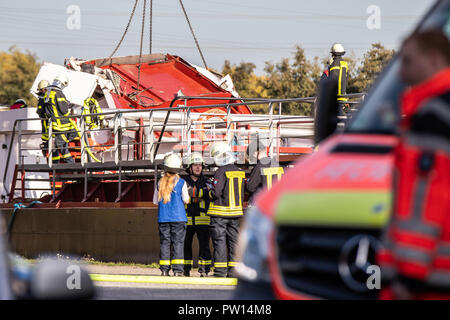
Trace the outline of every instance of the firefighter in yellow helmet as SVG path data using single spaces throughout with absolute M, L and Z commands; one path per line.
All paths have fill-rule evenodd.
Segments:
M 332 45 L 330 52 L 332 56 L 332 62 L 329 67 L 329 79 L 337 81 L 338 85 L 338 105 L 339 109 L 338 111 L 339 115 L 345 115 L 344 108 L 347 104 L 347 98 L 341 96 L 346 94 L 347 83 L 348 79 L 348 63 L 342 59 L 345 54 L 345 50 L 342 44 L 336 43 Z
M 211 218 L 210 227 L 214 251 L 214 277 L 229 277 L 233 276 L 233 271 L 237 264 L 235 260 L 235 253 L 238 237 L 240 218 L 243 214 L 244 187 L 245 179 L 245 172 L 238 168 L 235 163 L 236 160 L 233 154 L 231 147 L 225 142 L 217 142 L 212 145 L 210 154 L 218 168 L 214 175 L 212 188 L 209 192 L 212 199 L 208 209 L 208 214 Z
M 36 111 L 38 115 L 41 120 L 41 133 L 42 131 L 41 137 L 42 143 L 41 141 L 40 147 L 42 151 L 44 157 L 47 157 L 48 153 L 48 139 L 49 141 L 48 132 L 48 119 L 46 115 L 45 107 L 44 102 L 44 98 L 46 90 L 50 83 L 46 80 L 41 80 L 38 84 L 36 93 L 38 97 L 37 111 Z
M 193 256 L 192 247 L 194 236 L 196 233 L 199 245 L 199 252 L 198 271 L 201 277 L 207 277 L 211 267 L 210 232 L 210 218 L 207 214 L 209 203 L 208 189 L 212 187 L 208 179 L 203 174 L 204 159 L 200 153 L 194 152 L 188 157 L 186 165 L 189 174 L 185 179 L 188 186 L 188 190 L 190 197 L 190 201 L 186 206 L 186 211 L 188 220 L 187 225 L 186 236 L 184 244 L 184 275 L 189 277 L 193 262 Z

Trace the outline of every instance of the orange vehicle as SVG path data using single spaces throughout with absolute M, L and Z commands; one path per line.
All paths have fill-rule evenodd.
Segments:
M 344 129 L 336 131 L 336 91 L 330 86 L 321 88 L 318 112 L 316 119 L 316 139 L 320 142 L 318 151 L 297 161 L 294 167 L 287 170 L 282 179 L 273 188 L 258 195 L 254 206 L 247 213 L 240 241 L 241 262 L 238 268 L 239 282 L 235 298 L 242 299 L 378 299 L 379 289 L 366 285 L 370 275 L 368 268 L 375 265 L 375 254 L 381 247 L 380 235 L 390 218 L 393 157 L 392 151 L 397 142 L 397 131 L 400 117 L 399 98 L 405 87 L 398 74 L 400 60 L 395 56 L 370 91 L 356 113 L 347 123 Z M 438 27 L 450 33 L 450 0 L 438 0 L 419 24 L 418 29 Z

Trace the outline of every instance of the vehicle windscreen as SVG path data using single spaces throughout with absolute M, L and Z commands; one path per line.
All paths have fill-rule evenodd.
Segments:
M 400 58 L 396 55 L 370 91 L 366 99 L 362 104 L 346 128 L 346 132 L 353 133 L 388 134 L 396 134 L 400 117 L 400 100 L 402 92 L 406 89 L 406 84 L 399 78 Z M 440 28 L 444 30 L 450 38 L 450 0 L 439 2 L 420 24 L 419 29 Z

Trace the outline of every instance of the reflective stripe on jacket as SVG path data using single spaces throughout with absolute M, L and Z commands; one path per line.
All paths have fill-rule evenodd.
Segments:
M 59 88 L 55 87 L 49 87 L 46 92 L 44 96 L 44 100 L 46 116 L 52 119 L 52 129 L 59 131 L 67 131 L 72 129 L 72 126 L 68 118 L 57 118 L 70 115 L 69 104 L 63 92 Z
M 244 185 L 245 181 L 245 172 L 241 170 L 234 164 L 227 164 L 229 165 L 221 166 L 215 173 L 213 183 L 213 188 L 210 192 L 210 196 L 212 199 L 208 211 L 208 215 L 220 216 L 223 217 L 235 217 L 243 215 Z
M 398 145 L 395 150 L 394 183 L 394 208 L 391 222 L 384 237 L 385 249 L 377 256 L 382 269 L 382 275 L 389 280 L 396 277 L 416 281 L 414 288 L 423 292 L 436 292 L 445 290 L 450 298 L 450 131 L 450 67 L 428 81 L 413 88 L 406 92 L 402 100 L 402 107 L 405 117 L 402 124 L 403 131 Z
M 329 78 L 333 79 L 337 81 L 338 81 L 338 101 L 342 101 L 343 102 L 347 101 L 347 98 L 341 97 L 339 96 L 347 94 L 346 93 L 347 84 L 348 78 L 348 63 L 341 58 L 343 57 L 337 56 L 333 61 L 329 68 Z

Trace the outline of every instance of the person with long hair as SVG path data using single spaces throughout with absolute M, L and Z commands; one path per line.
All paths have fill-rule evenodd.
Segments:
M 158 205 L 158 220 L 160 240 L 160 259 L 159 263 L 162 276 L 169 276 L 170 269 L 172 269 L 174 276 L 183 276 L 184 266 L 184 242 L 186 231 L 187 218 L 185 208 L 185 204 L 189 202 L 189 196 L 186 182 L 177 174 L 182 167 L 182 160 L 177 154 L 169 154 L 164 159 L 164 175 L 160 180 L 154 193 L 153 202 Z

